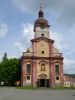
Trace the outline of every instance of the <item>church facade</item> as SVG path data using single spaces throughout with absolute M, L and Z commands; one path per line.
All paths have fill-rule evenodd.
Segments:
M 27 52 L 23 52 L 23 54 L 21 58 L 21 65 L 22 63 L 21 72 L 21 86 L 25 86 L 42 87 L 48 87 L 63 86 L 64 84 L 63 67 L 63 58 L 62 53 L 58 52 L 60 51 L 54 47 L 54 40 L 51 39 L 49 35 L 50 34 L 49 30 L 50 26 L 47 20 L 45 19 L 44 18 L 44 13 L 42 9 L 40 8 L 38 15 L 38 19 L 36 21 L 35 19 L 34 26 L 34 37 L 31 41 L 32 44 L 30 48 L 27 49 Z

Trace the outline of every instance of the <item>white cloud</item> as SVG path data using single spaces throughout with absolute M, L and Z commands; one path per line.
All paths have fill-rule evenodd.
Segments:
M 69 47 L 69 44 L 68 44 L 64 41 L 64 38 L 63 35 L 60 33 L 50 31 L 50 37 L 54 40 L 55 40 L 55 47 L 61 51 L 64 51 L 62 53 L 64 53 L 65 55 L 62 56 L 64 57 L 64 60 L 63 60 L 64 61 L 64 73 L 75 73 L 75 61 L 74 58 L 71 57 L 70 59 L 69 56 L 72 56 L 73 54 L 72 54 L 72 51 L 70 51 L 70 47 Z M 68 55 L 68 56 L 67 55 Z M 66 57 L 67 56 L 67 57 Z
M 23 37 L 29 36 L 28 37 L 28 39 L 32 39 L 34 34 L 33 29 L 33 25 L 29 23 L 23 24 L 25 23 L 21 24 L 22 30 L 21 32 Z
M 74 73 L 75 75 L 75 60 L 71 59 L 64 58 L 64 73 L 72 73 L 73 74 Z
M 8 32 L 8 27 L 6 23 L 1 23 L 0 26 L 0 37 L 2 37 L 2 38 L 6 36 Z
M 13 58 L 11 59 L 16 58 L 20 58 L 18 56 L 14 55 L 9 55 L 8 58 L 10 59 Z
M 31 47 L 31 41 L 30 40 L 34 38 L 33 25 L 29 23 L 23 24 L 25 23 L 21 24 L 21 32 L 22 36 L 21 40 L 20 40 L 26 49 L 30 47 Z
M 69 0 L 69 3 L 68 0 L 64 1 L 66 0 L 56 0 L 58 1 L 54 0 L 10 0 L 12 1 L 12 5 L 13 4 L 22 11 L 25 12 L 36 12 L 36 11 L 40 5 L 41 3 L 44 7 L 45 8 L 47 9 L 45 10 L 52 11 L 55 13 L 55 12 L 58 13 L 58 18 L 57 16 L 58 22 L 71 27 L 75 24 L 75 0 Z
M 68 66 L 71 65 L 75 64 L 75 60 L 65 58 L 64 60 L 64 64 Z
M 19 51 L 22 52 L 24 51 L 22 50 L 24 50 L 22 45 L 21 42 L 16 42 L 15 41 L 14 46 L 16 46 Z
M 61 51 L 63 51 L 63 49 L 68 49 L 68 45 L 65 43 L 64 42 L 63 35 L 60 33 L 50 31 L 50 38 L 52 38 L 55 42 L 55 44 L 54 44 L 56 48 L 60 50 Z
M 27 48 L 31 47 L 31 43 L 30 40 L 33 39 L 34 35 L 33 29 L 33 25 L 29 23 L 24 24 L 23 22 L 21 25 L 20 33 L 21 35 L 21 39 L 20 37 L 19 42 L 15 42 L 14 45 L 14 47 L 15 45 L 18 50 L 19 51 L 21 52 L 19 53 L 26 52 Z

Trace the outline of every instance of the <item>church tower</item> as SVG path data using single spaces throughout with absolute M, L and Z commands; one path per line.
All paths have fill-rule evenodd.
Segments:
M 21 85 L 24 86 L 42 87 L 48 87 L 63 86 L 63 58 L 62 53 L 59 53 L 59 50 L 54 47 L 54 40 L 50 39 L 49 36 L 50 38 L 49 33 L 50 35 L 49 30 L 50 26 L 48 22 L 44 17 L 44 13 L 41 7 L 40 8 L 38 15 L 38 19 L 36 21 L 35 19 L 34 26 L 34 39 L 31 40 L 32 45 L 30 49 L 29 47 L 27 50 L 27 52 L 23 52 L 23 54 L 21 58 L 22 67 L 21 74 Z
M 34 30 L 35 34 L 34 38 L 43 37 L 43 36 L 47 38 L 49 38 L 49 29 L 50 25 L 49 25 L 47 20 L 45 19 L 44 18 L 44 13 L 42 9 L 42 7 L 40 7 L 40 10 L 38 14 L 38 19 L 35 21 L 34 26 Z

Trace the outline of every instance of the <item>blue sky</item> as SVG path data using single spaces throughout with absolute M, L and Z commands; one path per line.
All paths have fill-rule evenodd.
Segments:
M 3 56 L 4 53 L 7 52 L 9 58 L 12 57 L 19 57 L 21 56 L 23 51 L 26 51 L 26 48 L 30 46 L 30 38 L 31 40 L 34 36 L 33 29 L 34 22 L 38 17 L 38 13 L 40 5 L 41 4 L 42 4 L 45 16 L 44 14 L 44 16 L 49 22 L 50 26 L 51 24 L 50 34 L 50 38 L 54 39 L 55 41 L 55 47 L 56 47 L 63 53 L 64 59 L 64 72 L 67 73 L 75 73 L 75 38 L 75 4 L 75 0 L 57 0 L 57 3 L 56 0 L 0 0 L 0 61 Z

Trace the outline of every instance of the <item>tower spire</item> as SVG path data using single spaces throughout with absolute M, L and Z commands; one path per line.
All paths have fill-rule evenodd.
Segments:
M 40 11 L 42 11 L 42 8 L 43 10 L 42 4 L 40 4 Z
M 40 9 L 38 14 L 39 16 L 39 18 L 44 16 L 42 5 L 40 5 Z

